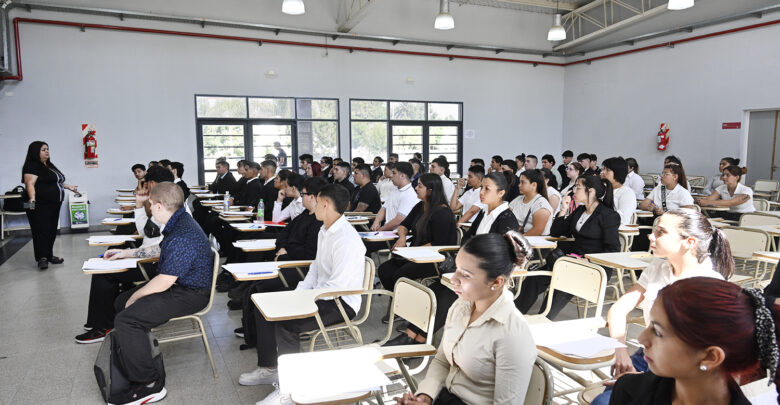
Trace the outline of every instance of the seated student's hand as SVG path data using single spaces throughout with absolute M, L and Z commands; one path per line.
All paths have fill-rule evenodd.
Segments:
M 371 227 L 370 230 L 373 231 L 378 231 L 381 226 L 380 226 L 378 222 L 374 222 Z
M 611 368 L 612 375 L 616 378 L 623 374 L 632 372 L 636 372 L 630 357 L 626 348 L 616 348 L 615 351 L 615 362 Z
M 278 193 L 277 202 L 283 202 L 283 201 L 285 197 L 285 190 L 279 190 Z
M 406 243 L 400 239 L 396 241 L 391 250 L 393 251 L 399 248 L 401 248 L 406 247 Z
M 607 387 L 612 387 L 621 376 L 628 374 L 644 374 L 641 372 L 633 371 L 635 372 L 630 372 L 622 374 L 618 376 L 615 376 L 613 379 L 602 381 L 602 384 Z
M 660 207 L 655 207 L 653 210 L 654 213 L 659 216 L 664 214 L 664 212 L 662 208 Z
M 110 249 L 105 252 L 103 256 L 104 260 L 115 260 L 128 257 L 128 250 L 122 249 Z
M 428 405 L 432 404 L 432 399 L 427 395 L 423 394 L 415 396 L 411 393 L 406 393 L 401 397 L 395 397 L 394 399 L 398 405 L 421 405 L 423 404 Z
M 560 203 L 562 208 L 561 211 L 564 211 L 564 207 L 567 210 L 571 202 L 571 196 L 567 194 L 566 196 L 562 197 L 562 198 Z
M 464 178 L 460 178 L 462 179 L 458 179 L 457 183 L 457 187 L 460 189 L 461 188 L 465 188 L 466 183 L 466 179 Z
M 135 197 L 136 205 L 137 208 L 143 207 L 145 202 L 148 201 L 149 197 L 148 193 L 144 191 L 139 191 L 141 192 L 136 193 Z
M 279 257 L 288 253 L 286 250 L 287 249 L 282 248 L 277 252 L 275 256 L 274 261 L 278 261 L 278 259 Z

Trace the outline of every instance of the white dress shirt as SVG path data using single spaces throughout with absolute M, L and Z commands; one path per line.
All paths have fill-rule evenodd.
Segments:
M 613 190 L 613 195 L 614 209 L 620 216 L 620 224 L 625 225 L 630 224 L 633 215 L 637 208 L 637 201 L 634 192 L 625 185 L 624 185 L 619 188 Z
M 644 190 L 645 184 L 643 179 L 637 174 L 632 171 L 628 173 L 624 185 L 633 191 L 635 195 L 637 200 L 644 200 Z
M 677 184 L 673 190 L 666 189 L 666 211 L 674 210 L 679 208 L 682 206 L 690 206 L 694 205 L 694 201 L 689 191 L 685 188 Z M 663 198 L 661 190 L 662 185 L 660 184 L 655 187 L 648 197 L 649 197 L 656 207 L 663 208 L 662 202 Z
M 385 223 L 392 221 L 396 216 L 400 215 L 407 216 L 413 207 L 420 201 L 415 190 L 410 183 L 403 187 L 394 191 L 391 195 L 389 200 L 383 206 L 385 209 Z
M 435 400 L 443 387 L 468 404 L 513 404 L 520 405 L 524 403 L 537 351 L 528 323 L 514 305 L 512 292 L 505 289 L 495 302 L 477 319 L 469 323 L 473 308 L 473 302 L 458 299 L 449 310 L 440 345 L 416 394 L 426 394 Z
M 747 213 L 756 211 L 753 201 L 753 190 L 741 183 L 737 183 L 737 186 L 733 195 L 729 194 L 727 185 L 725 184 L 717 187 L 715 191 L 719 193 L 721 200 L 732 200 L 734 196 L 742 194 L 750 196 L 748 200 L 738 205 L 729 207 L 729 212 L 736 213 Z
M 319 231 L 316 256 L 305 278 L 297 285 L 296 290 L 334 288 L 348 290 L 362 290 L 364 279 L 365 256 L 366 249 L 358 233 L 343 215 L 328 228 L 323 225 Z M 362 300 L 361 295 L 343 296 L 343 301 L 353 309 L 355 313 L 359 312 Z
M 397 189 L 390 179 L 384 178 L 386 179 L 381 180 L 376 183 L 376 187 L 380 195 L 380 199 L 384 202 L 389 200 L 392 193 Z
M 491 227 L 497 218 L 499 214 L 508 209 L 509 209 L 509 205 L 507 202 L 503 202 L 492 211 L 488 213 L 488 207 L 486 204 L 482 209 L 485 213 L 477 229 L 476 234 L 478 235 L 482 234 L 489 233 Z
M 712 176 L 708 179 L 703 192 L 704 194 L 709 195 L 713 193 L 720 186 L 726 184 L 721 180 L 721 174 Z
M 285 221 L 289 219 L 292 220 L 305 210 L 305 209 L 302 203 L 302 197 L 298 197 L 297 199 L 293 201 L 286 207 L 282 210 L 282 202 L 276 201 L 274 203 L 272 220 L 275 222 L 281 222 Z
M 481 188 L 471 189 L 463 193 L 458 200 L 462 205 L 462 213 L 464 214 L 474 206 L 477 206 L 482 209 L 485 205 L 480 202 L 480 194 Z M 469 220 L 469 222 L 473 222 L 477 215 L 475 213 Z
M 448 202 L 451 200 L 452 196 L 455 191 L 455 189 L 454 185 L 451 180 L 444 175 L 443 174 L 439 176 L 442 182 L 444 194 L 447 201 Z

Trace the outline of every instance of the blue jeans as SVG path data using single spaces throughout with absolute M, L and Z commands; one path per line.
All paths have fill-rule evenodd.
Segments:
M 643 348 L 639 348 L 634 354 L 630 356 L 633 365 L 637 372 L 644 372 L 649 370 L 647 363 L 644 358 Z M 612 387 L 606 387 L 603 393 L 597 396 L 591 403 L 591 405 L 608 405 L 610 401 Z

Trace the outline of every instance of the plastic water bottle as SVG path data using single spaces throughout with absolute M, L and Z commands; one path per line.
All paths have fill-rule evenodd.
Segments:
M 223 211 L 225 212 L 229 212 L 230 202 L 230 192 L 228 191 L 226 191 L 224 196 L 223 203 Z
M 260 221 L 264 221 L 264 203 L 263 199 L 260 199 L 258 203 L 257 210 L 257 220 Z

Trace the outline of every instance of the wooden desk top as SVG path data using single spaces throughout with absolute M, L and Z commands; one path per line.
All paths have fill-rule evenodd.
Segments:
M 703 205 L 699 207 L 702 209 L 700 210 L 707 211 L 722 212 L 729 211 L 729 207 L 709 206 Z
M 457 251 L 460 249 L 460 245 L 447 245 L 445 246 L 428 246 L 406 247 L 395 249 L 393 253 L 397 254 L 415 263 L 439 263 L 444 261 L 446 259 L 440 252 Z
M 106 218 L 101 221 L 102 226 L 103 225 L 112 226 L 124 225 L 128 225 L 134 223 L 134 219 L 132 218 Z
M 102 246 L 105 247 L 116 246 L 124 244 L 125 242 L 143 239 L 142 235 L 105 235 L 101 236 L 94 236 L 87 239 L 88 243 L 88 246 L 94 247 L 98 247 Z M 107 240 L 102 242 L 93 242 L 93 240 L 98 240 L 102 238 Z
M 106 212 L 111 215 L 124 215 L 133 214 L 134 212 L 134 210 L 128 210 L 112 209 L 108 209 Z
M 131 193 L 135 192 L 135 189 L 116 189 L 115 191 L 119 193 Z
M 230 223 L 231 227 L 232 227 L 240 232 L 261 232 L 265 231 L 266 227 L 265 225 L 250 223 L 243 222 L 241 223 Z
M 393 241 L 398 238 L 396 231 L 382 231 L 380 232 L 358 232 L 358 233 L 364 241 L 377 242 Z
M 641 210 L 637 209 L 636 212 L 637 218 L 652 218 L 654 214 L 650 211 Z
M 610 362 L 614 360 L 614 349 L 603 350 L 590 357 L 580 357 L 568 355 L 557 351 L 547 346 L 553 346 L 557 343 L 575 340 L 595 335 L 598 328 L 604 327 L 606 323 L 603 318 L 597 317 L 554 322 L 547 320 L 537 323 L 530 323 L 529 326 L 536 342 L 539 356 L 549 362 L 556 364 L 566 363 L 570 366 L 577 366 L 587 369 L 592 366 Z
M 225 194 L 209 193 L 200 193 L 198 194 L 192 194 L 198 199 L 204 199 L 218 197 L 223 197 L 224 195 Z
M 755 259 L 772 263 L 778 263 L 780 260 L 780 252 L 764 251 L 759 251 L 757 252 L 753 252 L 753 258 Z
M 256 252 L 271 251 L 275 250 L 276 239 L 259 239 L 255 240 L 240 240 L 233 243 L 234 247 L 239 248 L 245 252 Z
M 270 321 L 276 321 L 309 318 L 319 311 L 315 301 L 319 299 L 344 295 L 355 294 L 359 294 L 363 292 L 362 290 L 320 289 L 313 289 L 309 290 L 298 290 L 251 294 L 251 298 L 255 305 L 264 317 L 266 319 Z
M 314 260 L 300 260 L 296 261 L 260 262 L 238 263 L 232 263 L 221 266 L 231 273 L 237 281 L 252 281 L 270 279 L 278 277 L 278 273 L 280 269 L 287 268 L 304 267 L 311 264 Z M 256 274 L 249 274 L 251 273 L 258 273 Z
M 596 264 L 614 268 L 620 268 L 630 270 L 641 270 L 647 267 L 654 258 L 650 253 L 642 252 L 615 252 L 613 253 L 608 253 L 586 254 L 585 258 Z

